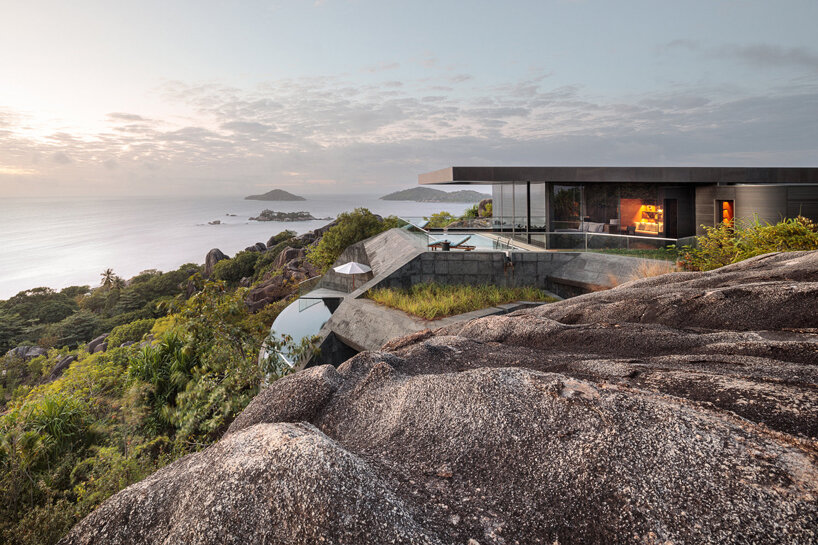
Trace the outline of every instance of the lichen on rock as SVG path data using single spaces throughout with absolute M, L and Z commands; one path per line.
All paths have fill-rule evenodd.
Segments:
M 500 316 L 492 316 L 394 340 L 377 352 L 363 352 L 338 367 L 316 367 L 276 381 L 257 396 L 216 445 L 180 460 L 111 498 L 73 529 L 62 543 L 482 543 L 815 543 L 818 537 L 818 251 L 768 255 L 707 273 L 680 273 L 631 282 L 614 289 Z

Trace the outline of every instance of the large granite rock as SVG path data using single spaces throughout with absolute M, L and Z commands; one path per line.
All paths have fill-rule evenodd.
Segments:
M 709 273 L 683 273 L 633 282 L 614 289 L 503 316 L 492 316 L 395 340 L 378 352 L 363 352 L 340 366 L 309 369 L 277 381 L 258 395 L 215 446 L 183 459 L 113 497 L 71 531 L 63 543 L 303 543 L 322 538 L 329 543 L 409 542 L 458 544 L 567 543 L 815 543 L 818 539 L 818 311 L 807 311 L 818 291 L 818 251 L 767 256 Z
M 246 247 L 245 250 L 247 252 L 263 252 L 267 250 L 267 246 L 264 242 L 258 242 L 253 245 Z
M 478 205 L 478 216 L 482 218 L 485 217 L 492 217 L 492 214 L 488 210 L 488 206 L 492 204 L 492 198 L 488 198 L 480 201 Z
M 343 447 L 309 424 L 260 424 L 234 434 L 205 451 L 184 458 L 114 496 L 78 525 L 60 542 L 64 544 L 121 543 L 249 544 L 254 543 L 362 543 L 437 544 L 441 542 L 413 518 L 411 510 L 366 461 Z
M 286 263 L 279 269 L 273 270 L 264 277 L 262 282 L 247 293 L 246 302 L 251 312 L 256 312 L 269 304 L 283 299 L 296 291 L 300 282 L 319 275 L 319 271 L 310 263 L 302 257 L 293 259 Z
M 67 370 L 71 363 L 72 363 L 78 359 L 75 355 L 66 355 L 59 360 L 52 369 L 48 377 L 49 382 L 55 380 L 61 376 L 65 370 Z
M 277 270 L 282 268 L 287 263 L 297 259 L 304 259 L 306 256 L 306 251 L 302 248 L 294 248 L 287 246 L 278 254 L 271 266 L 271 270 Z
M 6 354 L 26 360 L 32 359 L 47 354 L 47 350 L 41 347 L 25 345 L 22 345 L 9 350 Z
M 106 340 L 110 333 L 105 333 L 95 338 L 88 343 L 87 349 L 89 353 L 93 353 L 100 352 L 107 350 L 107 344 Z
M 206 277 L 210 277 L 214 270 L 215 264 L 222 260 L 228 259 L 230 258 L 217 248 L 213 248 L 207 253 L 205 261 L 205 265 L 203 275 Z

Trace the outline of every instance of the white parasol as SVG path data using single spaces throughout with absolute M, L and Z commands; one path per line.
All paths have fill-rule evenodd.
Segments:
M 353 285 L 353 291 L 355 287 L 355 276 L 353 275 L 366 273 L 371 271 L 371 268 L 369 266 L 359 263 L 353 261 L 333 268 L 334 271 L 341 274 L 352 275 Z

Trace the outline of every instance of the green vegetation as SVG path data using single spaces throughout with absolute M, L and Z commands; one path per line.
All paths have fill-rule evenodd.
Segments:
M 475 204 L 466 210 L 460 219 L 475 219 L 479 217 L 478 204 Z
M 45 287 L 28 290 L 0 303 L 0 496 L 0 544 L 54 544 L 80 519 L 113 494 L 181 456 L 207 446 L 221 436 L 235 417 L 257 393 L 259 386 L 291 371 L 275 357 L 258 366 L 258 355 L 262 345 L 298 356 L 314 349 L 314 340 L 275 339 L 269 335 L 272 322 L 290 301 L 285 299 L 250 314 L 246 306 L 247 289 L 234 287 L 243 276 L 262 278 L 283 248 L 302 244 L 290 230 L 273 237 L 274 248 L 267 252 L 243 252 L 217 265 L 216 281 L 206 282 L 199 273 L 201 266 L 188 264 L 168 273 L 148 269 L 126 282 L 109 269 L 100 274 L 100 287 L 74 286 L 58 292 Z M 48 349 L 47 354 L 27 361 L 5 352 L 23 343 Z M 108 351 L 89 354 L 85 343 L 108 331 Z M 56 364 L 68 354 L 77 358 L 55 381 L 48 378 Z
M 101 286 L 91 291 L 87 286 L 71 286 L 58 292 L 46 287 L 39 287 L 21 292 L 5 301 L 0 301 L 0 355 L 21 344 L 38 345 L 45 348 L 65 346 L 75 348 L 91 339 L 116 327 L 136 320 L 157 318 L 166 315 L 166 303 L 183 291 L 183 285 L 190 276 L 199 270 L 199 265 L 187 264 L 174 271 L 164 273 L 154 270 L 144 271 L 126 283 L 109 269 L 101 273 Z
M 346 212 L 339 215 L 336 224 L 325 233 L 318 244 L 308 250 L 307 259 L 322 271 L 327 271 L 347 247 L 355 243 L 373 236 L 392 228 L 399 226 L 400 220 L 393 216 L 382 218 L 372 213 L 368 209 L 358 208 L 351 212 Z
M 440 211 L 442 212 L 433 213 L 431 216 L 423 218 L 428 222 L 425 228 L 443 228 L 447 226 L 458 219 L 450 213 L 446 211 Z
M 633 257 L 671 261 L 675 262 L 678 258 L 679 252 L 675 246 L 671 245 L 665 248 L 649 249 L 626 249 L 620 248 L 598 249 L 590 249 L 587 251 L 612 255 L 619 255 Z
M 48 354 L 26 362 L 11 355 L 0 357 L 0 366 L 3 370 L 0 407 L 6 410 L 0 418 L 0 496 L 0 543 L 55 543 L 71 526 L 111 495 L 183 455 L 203 448 L 221 436 L 233 419 L 256 394 L 262 380 L 271 381 L 289 372 L 289 368 L 270 364 L 264 370 L 257 365 L 257 355 L 265 339 L 270 345 L 269 326 L 287 301 L 273 304 L 252 316 L 245 305 L 246 289 L 229 290 L 224 282 L 205 282 L 197 275 L 190 281 L 202 289 L 187 298 L 184 292 L 160 305 L 167 314 L 158 318 L 140 318 L 112 329 L 107 352 L 88 354 L 79 340 L 79 348 L 49 349 Z M 75 339 L 94 333 L 107 318 L 86 308 L 68 316 L 74 325 L 89 324 Z M 45 380 L 57 361 L 69 353 L 78 358 L 56 381 Z M 144 346 L 116 347 L 123 342 L 142 340 L 148 332 L 157 340 Z M 151 273 L 126 288 L 153 283 L 162 275 Z M 276 348 L 287 348 L 294 352 L 310 348 L 308 341 L 292 347 L 273 342 Z
M 434 213 L 431 216 L 423 218 L 428 222 L 426 228 L 444 228 L 455 222 L 460 221 L 475 220 L 484 217 L 491 217 L 492 211 L 491 203 L 487 203 L 484 215 L 480 216 L 479 204 L 475 204 L 464 211 L 463 215 L 459 217 L 455 216 L 449 212 L 445 211 Z
M 746 224 L 737 221 L 733 224 L 722 223 L 714 227 L 704 227 L 706 234 L 697 238 L 697 248 L 685 247 L 681 249 L 681 264 L 685 269 L 692 270 L 707 271 L 763 254 L 772 252 L 810 250 L 818 249 L 818 225 L 806 218 L 800 216 L 772 224 L 756 220 Z
M 428 320 L 433 320 L 515 301 L 535 301 L 552 302 L 556 300 L 541 290 L 531 287 L 507 288 L 489 285 L 474 286 L 466 285 L 444 285 L 433 283 L 417 284 L 408 290 L 385 288 L 375 289 L 368 292 L 367 297 L 380 304 L 391 307 Z
M 214 278 L 233 284 L 237 284 L 243 277 L 252 277 L 255 271 L 256 263 L 262 254 L 258 252 L 243 251 L 236 254 L 233 258 L 220 261 L 215 265 L 213 273 Z
M 124 343 L 129 342 L 137 342 L 142 340 L 144 336 L 148 334 L 156 320 L 152 318 L 137 320 L 114 328 L 107 339 L 108 346 L 113 347 L 118 347 Z

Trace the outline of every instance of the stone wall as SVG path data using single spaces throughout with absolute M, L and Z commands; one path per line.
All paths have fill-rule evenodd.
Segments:
M 640 276 L 639 269 L 647 267 L 668 268 L 672 266 L 669 262 L 584 252 L 486 252 L 424 252 L 378 282 L 377 287 L 407 288 L 418 283 L 435 282 L 445 284 L 463 284 L 474 285 L 489 284 L 512 287 L 523 286 L 535 286 L 552 291 L 563 297 L 570 297 L 584 293 L 609 288 Z

